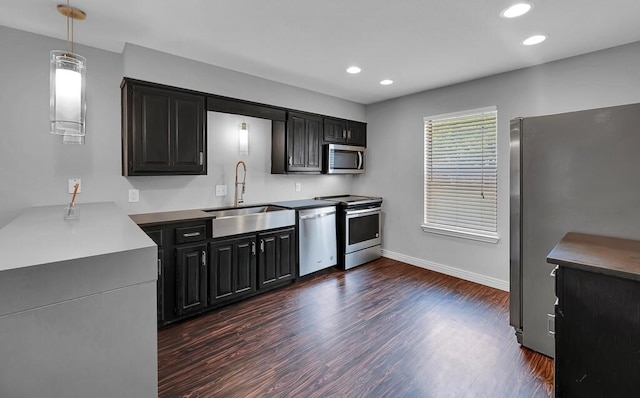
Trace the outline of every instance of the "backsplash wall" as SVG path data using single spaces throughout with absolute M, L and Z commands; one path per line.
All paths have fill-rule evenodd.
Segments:
M 214 112 L 207 112 L 207 128 L 208 174 L 203 176 L 131 177 L 127 178 L 131 186 L 140 190 L 140 202 L 127 204 L 131 213 L 170 210 L 178 208 L 201 208 L 225 206 L 232 206 L 234 199 L 235 167 L 237 162 L 241 160 L 247 164 L 246 191 L 244 197 L 246 204 L 309 198 L 314 196 L 349 193 L 351 189 L 352 176 L 306 175 L 274 175 L 270 174 L 271 164 L 271 121 L 268 120 Z M 238 149 L 238 128 L 243 121 L 249 125 L 249 155 L 240 155 Z M 227 185 L 227 195 L 218 197 L 215 193 L 215 185 Z M 295 183 L 301 183 L 301 191 L 295 192 Z M 239 178 L 241 181 L 243 173 L 240 166 Z

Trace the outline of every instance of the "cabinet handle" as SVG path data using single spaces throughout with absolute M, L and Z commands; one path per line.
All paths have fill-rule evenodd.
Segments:
M 252 252 L 252 256 L 253 254 L 255 257 L 256 251 L 256 243 L 254 242 L 251 243 L 252 249 L 251 247 Z
M 351 137 L 351 130 L 347 130 L 347 139 L 349 139 L 350 141 Z
M 161 276 L 162 274 L 162 264 L 161 259 L 157 259 L 158 269 L 158 276 Z
M 204 266 L 208 265 L 206 263 L 206 251 L 203 250 L 202 253 L 202 265 Z
M 551 271 L 550 276 L 551 277 L 555 278 L 556 276 L 557 271 L 559 267 L 560 266 L 557 266 Z
M 260 244 L 260 248 L 261 252 L 265 253 L 264 252 L 264 240 L 261 239 Z
M 199 155 L 199 165 L 202 166 L 203 164 L 203 152 L 200 152 Z
M 292 156 L 289 156 L 288 163 L 290 166 L 291 164 L 292 166 L 293 162 Z
M 345 139 L 346 139 L 347 135 L 346 132 L 347 131 L 343 129 L 342 132 L 342 138 Z
M 193 232 L 191 233 L 185 233 L 184 232 L 183 237 L 187 238 L 191 237 L 195 237 L 200 236 L 200 232 Z

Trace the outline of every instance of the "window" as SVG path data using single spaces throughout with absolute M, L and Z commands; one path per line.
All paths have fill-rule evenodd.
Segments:
M 497 226 L 497 114 L 496 106 L 468 111 L 424 118 L 424 218 L 423 231 L 432 232 L 494 243 L 498 243 Z

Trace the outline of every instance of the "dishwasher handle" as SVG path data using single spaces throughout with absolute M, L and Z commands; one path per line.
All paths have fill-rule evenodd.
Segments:
M 331 215 L 335 215 L 336 213 L 336 211 L 332 211 L 330 212 L 322 213 L 306 215 L 302 215 L 298 218 L 301 220 L 304 220 L 318 218 L 325 217 Z

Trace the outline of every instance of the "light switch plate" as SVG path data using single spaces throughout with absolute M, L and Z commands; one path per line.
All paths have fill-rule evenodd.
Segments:
M 73 195 L 75 183 L 76 184 L 77 182 L 79 184 L 78 188 L 77 193 L 81 193 L 81 187 L 82 189 L 81 183 L 81 179 L 77 178 L 73 178 L 75 179 L 68 179 L 68 193 Z
M 295 183 L 295 190 L 296 192 L 300 192 L 302 188 L 301 183 Z
M 137 189 L 129 189 L 128 194 L 128 201 L 131 203 L 135 202 L 139 202 L 139 190 Z
M 216 196 L 226 196 L 227 194 L 227 185 L 216 185 Z

